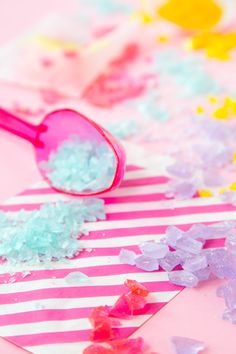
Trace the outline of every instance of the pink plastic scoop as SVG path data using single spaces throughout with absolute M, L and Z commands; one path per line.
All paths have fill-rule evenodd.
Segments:
M 35 148 L 36 158 L 39 169 L 44 179 L 54 188 L 62 192 L 82 196 L 95 195 L 109 191 L 118 187 L 124 176 L 126 156 L 123 148 L 117 140 L 108 132 L 98 124 L 75 111 L 68 109 L 59 110 L 48 114 L 40 124 L 36 126 L 24 121 L 10 113 L 0 108 L 0 127 L 32 143 Z

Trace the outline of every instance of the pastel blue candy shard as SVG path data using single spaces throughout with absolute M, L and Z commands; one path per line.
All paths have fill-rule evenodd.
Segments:
M 178 52 L 172 49 L 159 52 L 154 60 L 154 69 L 162 76 L 169 76 L 176 84 L 181 86 L 181 90 L 179 90 L 179 95 L 185 97 L 190 97 L 192 96 L 219 93 L 222 89 L 218 83 L 205 71 L 204 65 L 201 59 L 195 55 L 195 56 L 188 55 L 188 57 L 183 56 Z
M 91 281 L 89 277 L 85 274 L 81 272 L 77 271 L 76 272 L 72 272 L 68 274 L 67 275 L 64 279 L 66 282 L 67 283 L 73 285 L 84 285 L 86 283 L 91 283 Z
M 137 132 L 138 127 L 136 122 L 132 120 L 127 120 L 122 122 L 109 124 L 107 128 L 110 133 L 116 137 L 120 139 L 125 139 L 131 136 Z
M 28 262 L 32 264 L 42 263 L 47 264 L 52 261 L 61 260 L 67 258 L 71 258 L 80 252 L 82 247 L 78 238 L 83 234 L 84 222 L 89 221 L 95 221 L 100 218 L 104 219 L 105 215 L 104 210 L 104 202 L 96 198 L 86 199 L 80 199 L 67 202 L 60 202 L 49 204 L 44 204 L 39 210 L 18 212 L 14 213 L 5 213 L 0 215 L 0 256 L 11 265 Z
M 40 166 L 44 171 L 47 177 L 55 188 L 61 189 L 70 192 L 94 192 L 109 188 L 112 184 L 114 178 L 116 167 L 116 159 L 113 151 L 106 142 L 100 143 L 93 141 L 83 140 L 77 135 L 73 135 L 58 146 L 57 150 L 54 150 L 49 156 L 48 161 L 41 162 Z

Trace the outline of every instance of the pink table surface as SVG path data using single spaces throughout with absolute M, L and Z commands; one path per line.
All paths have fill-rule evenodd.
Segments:
M 236 339 L 234 326 L 221 320 L 221 315 L 224 308 L 223 301 L 215 296 L 216 281 L 196 290 L 185 290 L 173 300 L 145 325 L 137 331 L 136 335 L 141 335 L 152 345 L 152 349 L 157 351 L 161 354 L 169 354 L 173 353 L 170 343 L 170 336 L 175 335 L 190 336 L 197 339 L 205 341 L 208 345 L 208 349 L 203 353 L 210 354 L 235 354 L 236 350 Z M 0 178 L 0 201 L 1 201 L 19 192 L 30 184 L 38 180 L 39 176 L 34 160 L 33 150 L 29 144 L 14 137 L 0 130 L 0 169 L 1 173 Z M 0 2 L 0 21 L 1 25 L 0 36 L 0 45 L 31 26 L 46 13 L 56 8 L 59 9 L 67 10 L 69 6 L 76 6 L 75 1 L 63 0 L 43 0 L 39 1 L 25 0 L 18 1 L 12 0 L 5 2 Z M 23 98 L 31 108 L 39 105 L 38 97 L 29 92 L 16 89 L 0 84 L 0 100 L 5 107 L 10 107 L 12 103 L 16 99 Z M 17 354 L 25 352 L 1 339 L 0 340 L 0 353 Z

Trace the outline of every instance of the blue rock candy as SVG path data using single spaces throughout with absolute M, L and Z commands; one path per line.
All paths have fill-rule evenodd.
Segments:
M 236 280 L 234 279 L 218 288 L 216 294 L 217 292 L 217 296 L 224 298 L 225 302 L 226 305 L 228 309 L 236 309 Z
M 39 210 L 31 211 L 23 211 L 12 213 L 0 213 L 0 257 L 8 261 L 8 263 L 13 265 L 23 262 L 29 262 L 33 264 L 54 261 L 66 258 L 71 258 L 80 252 L 82 248 L 78 238 L 83 232 L 84 222 L 89 221 L 94 221 L 105 218 L 104 207 L 104 201 L 95 198 L 74 200 L 69 202 L 60 202 L 42 205 Z
M 112 184 L 116 167 L 116 162 L 114 153 L 107 143 L 98 143 L 95 141 L 81 140 L 78 135 L 73 135 L 58 146 L 57 150 L 52 152 L 49 157 L 48 161 L 43 161 L 40 165 L 55 188 L 63 189 L 69 192 L 88 192 L 97 191 L 108 188 Z

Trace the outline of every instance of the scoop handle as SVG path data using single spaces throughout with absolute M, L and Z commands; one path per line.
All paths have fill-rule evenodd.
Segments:
M 1 128 L 30 142 L 37 147 L 40 143 L 38 138 L 41 128 L 40 130 L 40 125 L 36 126 L 25 121 L 15 116 L 11 113 L 1 108 L 0 109 L 0 128 Z

